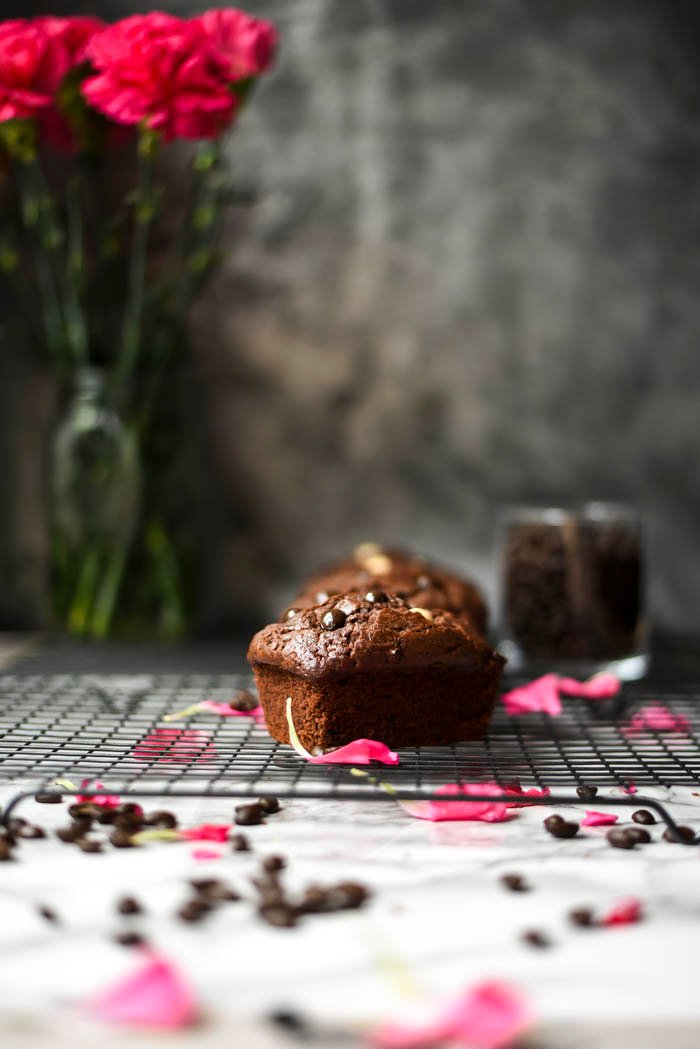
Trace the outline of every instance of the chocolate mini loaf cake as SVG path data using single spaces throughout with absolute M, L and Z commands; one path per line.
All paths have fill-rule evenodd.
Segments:
M 402 597 L 412 605 L 432 610 L 445 610 L 467 619 L 473 628 L 482 636 L 486 634 L 488 615 L 484 600 L 478 588 L 471 582 L 455 574 L 399 549 L 385 549 L 373 543 L 364 543 L 359 545 L 351 556 L 336 563 L 308 581 L 289 608 L 304 608 L 324 602 L 329 596 L 353 591 L 364 592 L 379 589 Z
M 318 605 L 298 611 L 256 633 L 247 655 L 253 669 L 268 730 L 277 741 L 288 743 L 287 698 L 292 697 L 293 720 L 302 744 L 310 751 L 334 749 L 358 738 L 371 738 L 396 748 L 447 744 L 482 737 L 491 717 L 504 660 L 462 619 L 444 610 L 432 612 L 412 606 L 401 598 L 376 591 L 335 596 Z

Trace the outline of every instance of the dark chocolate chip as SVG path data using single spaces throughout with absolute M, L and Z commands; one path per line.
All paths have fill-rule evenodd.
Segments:
M 626 830 L 621 828 L 614 828 L 606 834 L 607 841 L 612 847 L 629 850 L 634 848 L 636 843 L 634 839 L 630 837 Z
M 248 690 L 240 689 L 234 692 L 233 697 L 230 702 L 231 708 L 242 712 L 250 711 L 256 708 L 259 704 L 257 697 Z
M 237 851 L 246 852 L 251 851 L 249 842 L 246 836 L 242 834 L 233 834 L 230 839 L 233 851 Z
M 272 855 L 264 858 L 262 862 L 263 869 L 268 873 L 275 873 L 283 870 L 286 866 L 287 862 L 285 858 L 278 855 Z
M 501 876 L 501 883 L 509 890 L 515 892 L 524 892 L 529 890 L 529 887 L 522 875 L 515 873 L 508 873 Z
M 346 614 L 338 608 L 333 608 L 328 611 L 322 616 L 321 623 L 322 627 L 327 630 L 333 630 L 338 629 L 344 626 L 346 622 Z
M 572 909 L 568 915 L 570 922 L 575 925 L 584 928 L 592 927 L 595 923 L 594 915 L 591 908 L 581 907 Z
M 234 815 L 234 822 L 238 825 L 256 825 L 262 823 L 264 813 L 262 807 L 258 804 L 244 804 L 235 808 Z
M 63 798 L 60 794 L 49 792 L 40 792 L 35 795 L 34 799 L 37 803 L 44 804 L 59 804 L 63 802 Z
M 538 930 L 529 930 L 523 934 L 522 939 L 530 946 L 540 949 L 551 947 L 551 940 L 542 932 Z
M 632 815 L 632 820 L 636 823 L 646 825 L 652 825 L 656 823 L 656 818 L 651 811 L 644 809 L 638 809 Z
M 676 825 L 676 830 L 678 837 L 675 836 L 670 827 L 666 829 L 663 835 L 664 840 L 671 843 L 679 843 L 677 838 L 680 837 L 683 842 L 693 842 L 695 838 L 695 834 L 692 828 L 684 825 Z
M 177 817 L 171 812 L 166 810 L 159 810 L 147 815 L 144 820 L 145 824 L 149 826 L 165 829 L 175 829 L 178 825 Z
M 579 824 L 571 821 L 567 821 L 559 816 L 553 816 L 545 819 L 544 824 L 545 828 L 552 836 L 562 839 L 570 838 L 576 835 L 579 829 Z
M 626 829 L 625 832 L 630 839 L 636 844 L 647 844 L 651 842 L 651 837 L 648 831 L 641 827 L 632 827 Z
M 143 945 L 145 940 L 142 934 L 134 931 L 126 931 L 116 934 L 114 937 L 115 942 L 124 947 L 138 947 Z
M 266 815 L 278 813 L 281 807 L 278 798 L 271 796 L 265 796 L 258 799 L 258 804 Z
M 593 800 L 596 796 L 598 792 L 598 788 L 596 786 L 588 785 L 583 785 L 576 788 L 577 795 L 584 801 L 588 802 Z
M 294 909 L 285 905 L 266 904 L 258 908 L 258 914 L 269 925 L 280 928 L 290 928 L 297 924 L 297 915 Z
M 177 911 L 177 916 L 183 921 L 193 923 L 202 920 L 211 910 L 211 903 L 198 897 L 185 902 Z
M 136 846 L 136 843 L 132 840 L 132 836 L 126 831 L 122 829 L 115 829 L 110 836 L 109 840 L 112 845 L 117 848 L 131 848 Z
M 86 853 L 96 854 L 103 852 L 103 846 L 101 842 L 95 840 L 79 838 L 76 843 L 81 850 Z
M 365 600 L 371 603 L 378 604 L 388 602 L 388 597 L 385 592 L 373 590 L 365 593 Z
M 119 914 L 126 916 L 139 914 L 143 913 L 143 907 L 137 899 L 131 896 L 124 896 L 119 899 L 116 904 L 116 909 Z
M 46 921 L 51 924 L 60 924 L 60 920 L 55 910 L 45 905 L 39 905 L 37 908 L 37 913 Z

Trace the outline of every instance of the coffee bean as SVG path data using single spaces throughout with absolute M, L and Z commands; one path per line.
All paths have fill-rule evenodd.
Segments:
M 271 796 L 265 796 L 258 799 L 258 804 L 266 815 L 278 813 L 281 808 L 279 800 L 275 797 Z
M 63 802 L 63 798 L 60 794 L 48 792 L 40 792 L 35 795 L 34 799 L 37 803 L 44 804 L 59 804 Z
M 49 923 L 52 924 L 60 924 L 60 920 L 56 912 L 51 908 L 45 905 L 39 905 L 37 908 L 37 913 Z
M 265 858 L 262 862 L 263 869 L 269 873 L 275 873 L 281 871 L 286 867 L 287 863 L 286 859 L 278 855 L 273 855 Z
M 333 631 L 344 626 L 346 622 L 346 614 L 338 608 L 333 608 L 326 612 L 321 619 L 321 624 L 324 629 Z
M 568 916 L 571 923 L 580 927 L 585 928 L 592 927 L 595 923 L 593 912 L 588 908 L 583 907 L 573 909 L 569 912 Z
M 576 788 L 576 793 L 583 801 L 590 802 L 595 798 L 598 792 L 598 788 L 596 786 L 588 785 L 583 785 Z
M 636 843 L 632 837 L 630 837 L 626 830 L 619 828 L 615 828 L 606 834 L 607 841 L 612 847 L 629 850 L 634 848 Z
M 136 843 L 132 840 L 132 836 L 127 831 L 120 829 L 115 829 L 112 833 L 109 838 L 110 843 L 116 848 L 129 848 L 136 847 Z
M 373 590 L 374 591 L 368 591 L 364 596 L 366 601 L 375 604 L 385 603 L 389 600 L 386 592 Z
M 636 823 L 646 825 L 652 825 L 656 823 L 656 818 L 649 810 L 643 809 L 638 809 L 632 815 L 632 820 Z
M 676 830 L 678 837 L 675 837 L 670 827 L 666 829 L 663 835 L 663 839 L 668 842 L 676 844 L 679 836 L 683 842 L 693 842 L 695 838 L 695 833 L 692 828 L 682 825 L 677 825 Z
M 243 712 L 250 711 L 256 708 L 259 704 L 257 697 L 248 690 L 240 689 L 235 691 L 230 703 L 231 708 Z
M 116 909 L 119 914 L 126 916 L 139 914 L 143 913 L 143 908 L 139 901 L 135 898 L 130 896 L 123 896 L 117 902 Z
M 579 829 L 579 824 L 574 822 L 567 821 L 558 816 L 553 817 L 549 817 L 543 822 L 546 829 L 552 836 L 562 839 L 571 838 L 576 835 Z
M 270 905 L 264 905 L 258 908 L 258 913 L 262 920 L 273 927 L 284 928 L 290 928 L 297 924 L 297 916 L 294 910 L 290 906 Z
M 7 862 L 14 859 L 13 850 L 12 852 L 13 847 L 12 843 L 6 839 L 0 837 L 0 862 Z
M 197 922 L 203 919 L 211 910 L 211 905 L 206 901 L 198 897 L 188 901 L 179 908 L 176 915 L 183 921 L 191 923 Z
M 509 890 L 515 892 L 524 892 L 529 890 L 529 887 L 522 876 L 522 875 L 515 873 L 501 875 L 501 883 Z
M 262 807 L 258 804 L 244 804 L 235 808 L 234 813 L 234 822 L 238 825 L 256 825 L 262 823 L 264 813 Z
M 230 839 L 233 851 L 246 852 L 251 851 L 249 842 L 245 835 L 241 834 L 233 834 Z
M 522 939 L 530 946 L 540 949 L 551 947 L 551 940 L 545 934 L 538 930 L 530 930 L 523 934 Z
M 103 852 L 103 846 L 101 842 L 89 839 L 79 838 L 76 843 L 81 850 L 86 853 L 96 854 Z
M 636 844 L 649 844 L 652 840 L 651 836 L 648 831 L 640 827 L 633 827 L 625 829 L 629 838 Z
M 145 943 L 145 939 L 143 935 L 134 931 L 127 931 L 116 934 L 114 937 L 115 942 L 124 947 L 137 947 L 141 946 Z
M 163 829 L 175 829 L 178 825 L 177 817 L 171 812 L 166 810 L 159 810 L 147 815 L 144 820 L 146 825 Z

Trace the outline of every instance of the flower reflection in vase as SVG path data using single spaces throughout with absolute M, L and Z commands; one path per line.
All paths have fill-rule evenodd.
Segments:
M 0 146 L 9 175 L 0 243 L 0 270 L 24 316 L 22 330 L 50 361 L 63 394 L 49 453 L 50 595 L 54 624 L 82 637 L 143 636 L 178 637 L 188 631 L 194 615 L 195 538 L 173 511 L 188 501 L 172 491 L 171 465 L 178 427 L 174 390 L 183 365 L 189 309 L 215 268 L 221 213 L 232 197 L 222 160 L 221 140 L 275 54 L 276 34 L 271 24 L 231 8 L 188 19 L 157 13 L 133 16 L 108 26 L 93 18 L 40 18 L 0 23 Z M 169 198 L 169 179 L 163 177 L 170 143 L 190 139 L 187 200 Z M 177 208 L 177 234 L 167 237 L 167 214 Z M 149 249 L 158 238 L 158 260 Z

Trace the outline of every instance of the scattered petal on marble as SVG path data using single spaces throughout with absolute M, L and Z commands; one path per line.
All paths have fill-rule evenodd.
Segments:
M 88 793 L 81 793 L 76 796 L 77 803 L 90 802 L 106 809 L 115 808 L 122 804 L 122 799 L 117 795 L 112 795 Z M 92 782 L 90 779 L 83 779 L 80 785 L 81 790 L 85 791 Z M 94 781 L 93 785 L 95 790 L 104 789 L 104 785 L 99 781 Z
M 618 816 L 612 813 L 600 812 L 593 810 L 586 810 L 585 816 L 580 822 L 582 826 L 601 826 L 614 824 L 618 821 Z
M 200 847 L 192 850 L 191 853 L 192 858 L 198 861 L 208 861 L 222 858 L 223 853 L 219 850 L 216 850 L 209 848 Z
M 649 730 L 665 733 L 688 733 L 690 726 L 689 720 L 683 714 L 674 714 L 665 704 L 650 704 L 639 709 L 630 719 L 626 726 L 622 730 L 627 736 L 634 736 Z
M 559 690 L 569 695 L 579 696 L 591 699 L 600 699 L 611 698 L 619 693 L 621 686 L 620 679 L 614 674 L 607 672 L 600 672 L 582 682 L 569 677 L 559 677 Z
M 214 760 L 217 756 L 210 732 L 186 728 L 157 728 L 137 743 L 132 752 L 133 757 L 138 760 L 163 763 L 190 763 L 194 761 Z
M 399 1023 L 382 1025 L 369 1032 L 369 1040 L 376 1049 L 427 1049 L 448 1043 L 476 1049 L 506 1049 L 518 1039 L 532 1023 L 532 1011 L 524 999 L 506 984 L 493 981 L 481 984 L 464 992 L 448 1005 L 441 1008 L 433 1019 L 420 1024 L 411 1025 Z
M 149 952 L 140 968 L 88 1001 L 84 1007 L 91 1017 L 105 1023 L 121 1026 L 170 1030 L 188 1027 L 197 1021 L 199 1012 L 192 991 L 181 975 L 168 960 Z
M 400 800 L 399 804 L 411 815 L 417 818 L 434 822 L 445 821 L 469 821 L 478 820 L 486 822 L 501 822 L 511 818 L 508 809 L 514 805 L 508 802 L 492 802 L 455 800 L 443 801 L 408 801 Z M 446 797 L 462 799 L 471 795 L 494 796 L 503 796 L 503 790 L 495 783 L 475 783 L 473 784 L 448 784 L 440 787 L 434 792 Z
M 562 707 L 558 689 L 559 679 L 556 674 L 550 673 L 538 678 L 525 685 L 505 693 L 501 697 L 507 713 L 511 715 L 518 715 L 526 713 L 544 713 L 555 717 L 561 714 Z
M 626 785 L 622 786 L 621 789 L 622 793 L 629 795 L 633 795 L 638 792 L 637 788 L 633 781 L 629 780 Z
M 639 899 L 631 897 L 620 901 L 605 915 L 601 919 L 600 924 L 604 926 L 616 926 L 620 925 L 633 924 L 641 920 L 643 913 L 642 905 Z
M 520 786 L 512 785 L 504 789 L 504 793 L 518 798 L 518 800 L 509 803 L 509 808 L 522 807 L 532 803 L 525 800 L 527 798 L 545 798 L 549 797 L 551 793 L 550 789 L 546 787 L 540 788 L 532 787 L 534 788 L 524 789 Z
M 227 824 L 202 824 L 192 828 L 185 829 L 179 832 L 181 837 L 186 840 L 199 841 L 226 842 L 233 825 Z
M 355 740 L 335 750 L 319 755 L 312 754 L 303 747 L 299 738 L 293 721 L 292 710 L 292 700 L 291 696 L 287 698 L 286 712 L 291 745 L 297 754 L 312 764 L 334 764 L 339 763 L 359 765 L 366 765 L 373 761 L 389 765 L 399 765 L 399 755 L 380 742 L 364 738 Z

